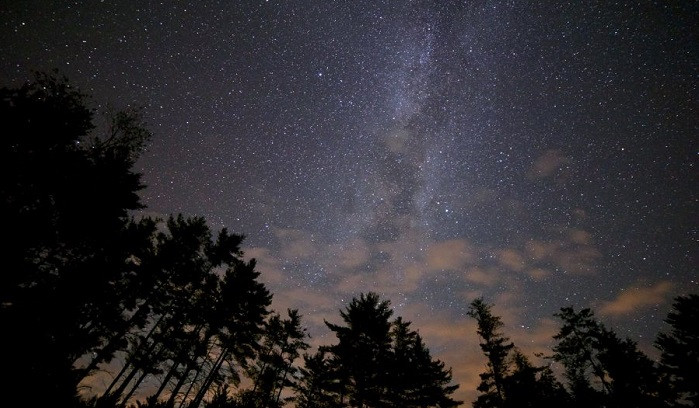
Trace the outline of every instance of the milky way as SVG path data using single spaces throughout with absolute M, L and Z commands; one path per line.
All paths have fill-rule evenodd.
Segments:
M 694 2 L 450 2 L 180 2 L 157 4 L 134 2 L 12 2 L 0 8 L 1 85 L 15 86 L 30 78 L 32 70 L 58 69 L 91 96 L 96 109 L 106 111 L 139 104 L 156 138 L 138 165 L 148 186 L 142 195 L 149 216 L 179 213 L 204 216 L 215 226 L 246 234 L 246 256 L 256 257 L 264 279 L 275 293 L 275 308 L 298 307 L 318 344 L 330 342 L 322 319 L 337 320 L 337 310 L 361 292 L 375 291 L 390 299 L 397 313 L 412 321 L 462 384 L 460 398 L 472 399 L 481 365 L 474 328 L 464 312 L 472 298 L 483 294 L 503 316 L 508 334 L 527 351 L 544 350 L 556 328 L 551 316 L 560 306 L 592 307 L 604 321 L 648 350 L 674 295 L 697 291 L 696 245 L 697 63 L 697 8 Z

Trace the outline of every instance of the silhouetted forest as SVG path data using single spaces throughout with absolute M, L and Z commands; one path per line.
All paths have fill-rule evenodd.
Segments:
M 3 406 L 144 407 L 454 407 L 463 404 L 451 398 L 457 388 L 445 363 L 434 358 L 415 327 L 394 315 L 389 302 L 374 293 L 360 294 L 340 313 L 341 324 L 325 323 L 337 340 L 312 352 L 299 310 L 271 311 L 272 295 L 261 281 L 254 261 L 242 260 L 242 236 L 224 230 L 212 231 L 203 218 L 174 215 L 164 219 L 133 217 L 132 211 L 144 208 L 137 193 L 145 187 L 133 167 L 151 137 L 138 110 L 130 109 L 113 114 L 105 128 L 96 129 L 84 95 L 58 76 L 38 73 L 35 81 L 16 89 L 1 89 L 0 116 L 3 130 L 0 162 L 4 175 L 0 183 L 4 221 L 3 271 L 0 275 L 0 322 L 3 328 L 2 360 L 6 375 L 1 385 Z M 482 298 L 472 301 L 469 313 L 477 322 L 477 336 L 486 361 L 474 407 L 667 407 L 696 406 L 699 401 L 699 295 L 678 296 L 666 321 L 670 330 L 656 336 L 661 362 L 650 360 L 631 339 L 623 339 L 596 319 L 591 310 L 565 307 L 556 315 L 562 323 L 546 366 L 536 365 L 504 335 L 502 321 Z M 112 381 L 103 389 L 88 388 L 95 373 L 109 371 Z

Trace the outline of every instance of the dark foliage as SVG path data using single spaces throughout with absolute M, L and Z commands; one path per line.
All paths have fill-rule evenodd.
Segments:
M 573 406 L 586 407 L 662 407 L 670 404 L 659 375 L 658 369 L 650 359 L 638 349 L 636 343 L 628 339 L 622 340 L 612 331 L 596 320 L 590 309 L 583 309 L 578 312 L 567 306 L 556 315 L 563 321 L 563 326 L 554 338 L 557 342 L 554 351 L 553 359 L 564 365 L 568 388 L 573 398 Z
M 674 395 L 682 402 L 688 403 L 692 406 L 699 406 L 699 295 L 692 294 L 685 296 L 680 296 L 675 299 L 672 310 L 665 321 L 671 328 L 669 332 L 659 333 L 655 345 L 661 352 L 661 360 L 665 372 L 668 376 Z
M 432 359 L 419 334 L 409 329 L 410 324 L 399 318 L 391 321 L 392 312 L 388 301 L 381 301 L 377 294 L 371 293 L 353 299 L 348 307 L 341 314 L 344 325 L 326 323 L 339 339 L 337 344 L 321 348 L 320 352 L 314 356 L 306 356 L 307 366 L 298 389 L 298 405 L 304 407 L 318 406 L 325 407 L 452 407 L 460 404 L 449 397 L 458 386 L 451 384 L 451 373 L 441 361 Z
M 472 301 L 468 315 L 477 320 L 478 328 L 477 333 L 481 340 L 480 346 L 487 359 L 487 371 L 481 374 L 481 382 L 478 387 L 480 394 L 473 404 L 474 408 L 508 408 L 562 406 L 569 399 L 567 394 L 548 367 L 534 367 L 530 362 L 501 331 L 503 324 L 499 316 L 492 314 L 491 306 L 485 303 L 481 297 Z
M 141 384 L 151 376 L 160 379 L 162 385 L 147 404 L 173 406 L 178 399 L 191 399 L 190 407 L 199 405 L 208 391 L 227 378 L 237 379 L 237 368 L 245 368 L 258 350 L 271 295 L 261 283 L 253 261 L 243 263 L 239 246 L 243 237 L 222 230 L 215 239 L 202 218 L 171 217 L 159 228 L 160 220 L 128 218 L 129 211 L 142 208 L 137 193 L 142 187 L 140 176 L 131 169 L 150 137 L 136 109 L 117 113 L 104 133 L 96 136 L 85 96 L 70 86 L 65 79 L 38 73 L 35 81 L 20 88 L 0 90 L 0 119 L 4 129 L 0 147 L 0 160 L 5 176 L 0 180 L 1 208 L 6 217 L 2 255 L 7 264 L 0 276 L 0 322 L 5 328 L 3 362 L 12 375 L 2 385 L 3 395 L 11 402 L 13 396 L 33 395 L 34 406 L 126 406 Z M 117 356 L 126 362 L 100 397 L 84 403 L 77 397 L 81 382 Z M 39 383 L 43 391 L 33 392 Z M 159 402 L 160 395 L 170 396 Z
M 137 267 L 130 260 L 140 252 L 149 250 L 147 239 L 153 231 L 153 224 L 146 222 L 134 222 L 128 219 L 127 212 L 141 207 L 137 193 L 142 187 L 139 174 L 132 172 L 132 164 L 151 135 L 141 124 L 139 113 L 131 110 L 117 114 L 107 137 L 93 137 L 92 113 L 85 105 L 85 96 L 70 86 L 66 80 L 38 73 L 35 82 L 13 89 L 0 89 L 0 120 L 4 134 L 0 142 L 0 163 L 4 175 L 0 182 L 0 210 L 5 215 L 2 254 L 5 266 L 0 277 L 0 321 L 6 329 L 5 349 L 10 351 L 3 362 L 12 374 L 10 381 L 3 384 L 16 395 L 30 395 L 36 383 L 44 384 L 45 390 L 40 396 L 55 405 L 75 404 L 76 385 L 84 373 L 74 368 L 74 361 L 97 348 L 106 334 L 125 325 L 122 309 L 134 303 L 128 286 Z

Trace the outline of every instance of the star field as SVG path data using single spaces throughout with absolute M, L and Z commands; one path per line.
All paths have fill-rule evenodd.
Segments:
M 461 399 L 472 400 L 482 362 L 466 353 L 477 353 L 477 335 L 464 311 L 472 299 L 482 294 L 504 318 L 506 332 L 526 351 L 546 348 L 556 328 L 550 316 L 562 306 L 592 307 L 603 320 L 648 350 L 675 295 L 698 291 L 697 255 L 697 6 L 690 2 L 508 2 L 502 1 L 316 2 L 43 2 L 11 2 L 0 9 L 0 81 L 11 87 L 31 78 L 31 71 L 57 69 L 92 97 L 96 109 L 109 111 L 140 104 L 155 140 L 138 164 L 148 188 L 141 194 L 149 215 L 180 213 L 205 216 L 212 225 L 246 234 L 246 256 L 257 258 L 264 279 L 275 294 L 275 308 L 299 307 L 318 345 L 326 341 L 323 319 L 337 320 L 337 310 L 360 292 L 376 291 L 390 299 L 397 313 L 414 322 L 436 354 L 454 368 Z

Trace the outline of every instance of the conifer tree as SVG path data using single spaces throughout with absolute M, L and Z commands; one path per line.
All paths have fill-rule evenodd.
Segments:
M 127 211 L 141 208 L 137 192 L 143 187 L 132 166 L 150 137 L 137 111 L 126 111 L 116 115 L 105 135 L 98 137 L 93 125 L 93 112 L 87 108 L 86 97 L 64 79 L 51 74 L 37 74 L 35 81 L 19 88 L 0 90 L 0 122 L 4 128 L 0 143 L 0 164 L 3 174 L 0 184 L 0 211 L 6 215 L 3 227 L 4 242 L 0 254 L 5 265 L 0 281 L 0 323 L 11 333 L 4 347 L 11 352 L 3 359 L 6 369 L 13 374 L 3 385 L 19 395 L 34 395 L 36 404 L 71 405 L 76 399 L 76 385 L 85 374 L 84 370 L 76 369 L 75 364 L 80 357 L 93 352 L 112 334 L 131 324 L 128 311 L 135 301 L 130 295 L 131 275 L 140 268 L 131 261 L 137 257 L 134 243 L 142 244 L 152 231 L 148 225 L 133 226 Z M 45 391 L 38 395 L 32 391 L 36 383 L 46 385 Z M 99 356 L 100 361 L 111 357 L 111 351 Z
M 392 312 L 389 301 L 382 301 L 376 293 L 369 293 L 353 299 L 341 316 L 345 325 L 326 324 L 338 338 L 338 344 L 321 348 L 320 354 L 305 360 L 313 365 L 303 372 L 309 377 L 302 379 L 300 401 L 308 406 L 318 400 L 327 406 L 348 407 L 452 407 L 460 404 L 449 396 L 458 388 L 451 384 L 451 373 L 441 361 L 433 359 L 419 334 L 409 329 L 410 323 L 399 318 L 391 321 Z M 327 379 L 321 379 L 318 375 L 327 375 Z
M 509 353 L 514 348 L 514 344 L 500 331 L 503 325 L 500 317 L 492 314 L 490 305 L 486 304 L 482 298 L 477 298 L 471 304 L 468 314 L 478 322 L 478 335 L 481 339 L 480 347 L 488 360 L 487 364 L 488 370 L 484 373 L 480 374 L 481 382 L 478 389 L 481 393 L 474 404 L 476 408 L 497 407 L 503 407 L 506 399 L 504 385 L 504 380 L 510 373 L 508 362 Z
M 480 374 L 481 382 L 478 389 L 481 393 L 472 406 L 476 407 L 509 408 L 553 406 L 563 406 L 568 400 L 568 396 L 563 387 L 556 379 L 549 367 L 541 366 L 534 366 L 529 360 L 501 331 L 503 324 L 499 316 L 494 315 L 491 310 L 491 306 L 485 303 L 482 298 L 477 298 L 471 304 L 469 315 L 477 320 L 478 328 L 478 334 L 481 339 L 480 345 L 487 359 L 487 372 Z
M 657 370 L 652 361 L 638 349 L 636 343 L 628 339 L 621 340 L 615 332 L 607 328 L 595 318 L 591 309 L 583 309 L 577 312 L 572 307 L 565 307 L 555 315 L 563 321 L 563 325 L 554 338 L 557 342 L 553 349 L 553 359 L 563 364 L 568 387 L 572 396 L 574 405 L 581 407 L 627 407 L 631 408 L 660 407 L 666 406 L 665 395 Z
M 674 392 L 679 394 L 679 400 L 688 402 L 699 407 L 699 323 L 699 295 L 691 294 L 684 296 L 675 297 L 672 310 L 668 315 L 665 321 L 670 327 L 669 332 L 661 332 L 657 337 L 655 345 L 661 352 L 661 358 L 662 368 L 668 376 Z

